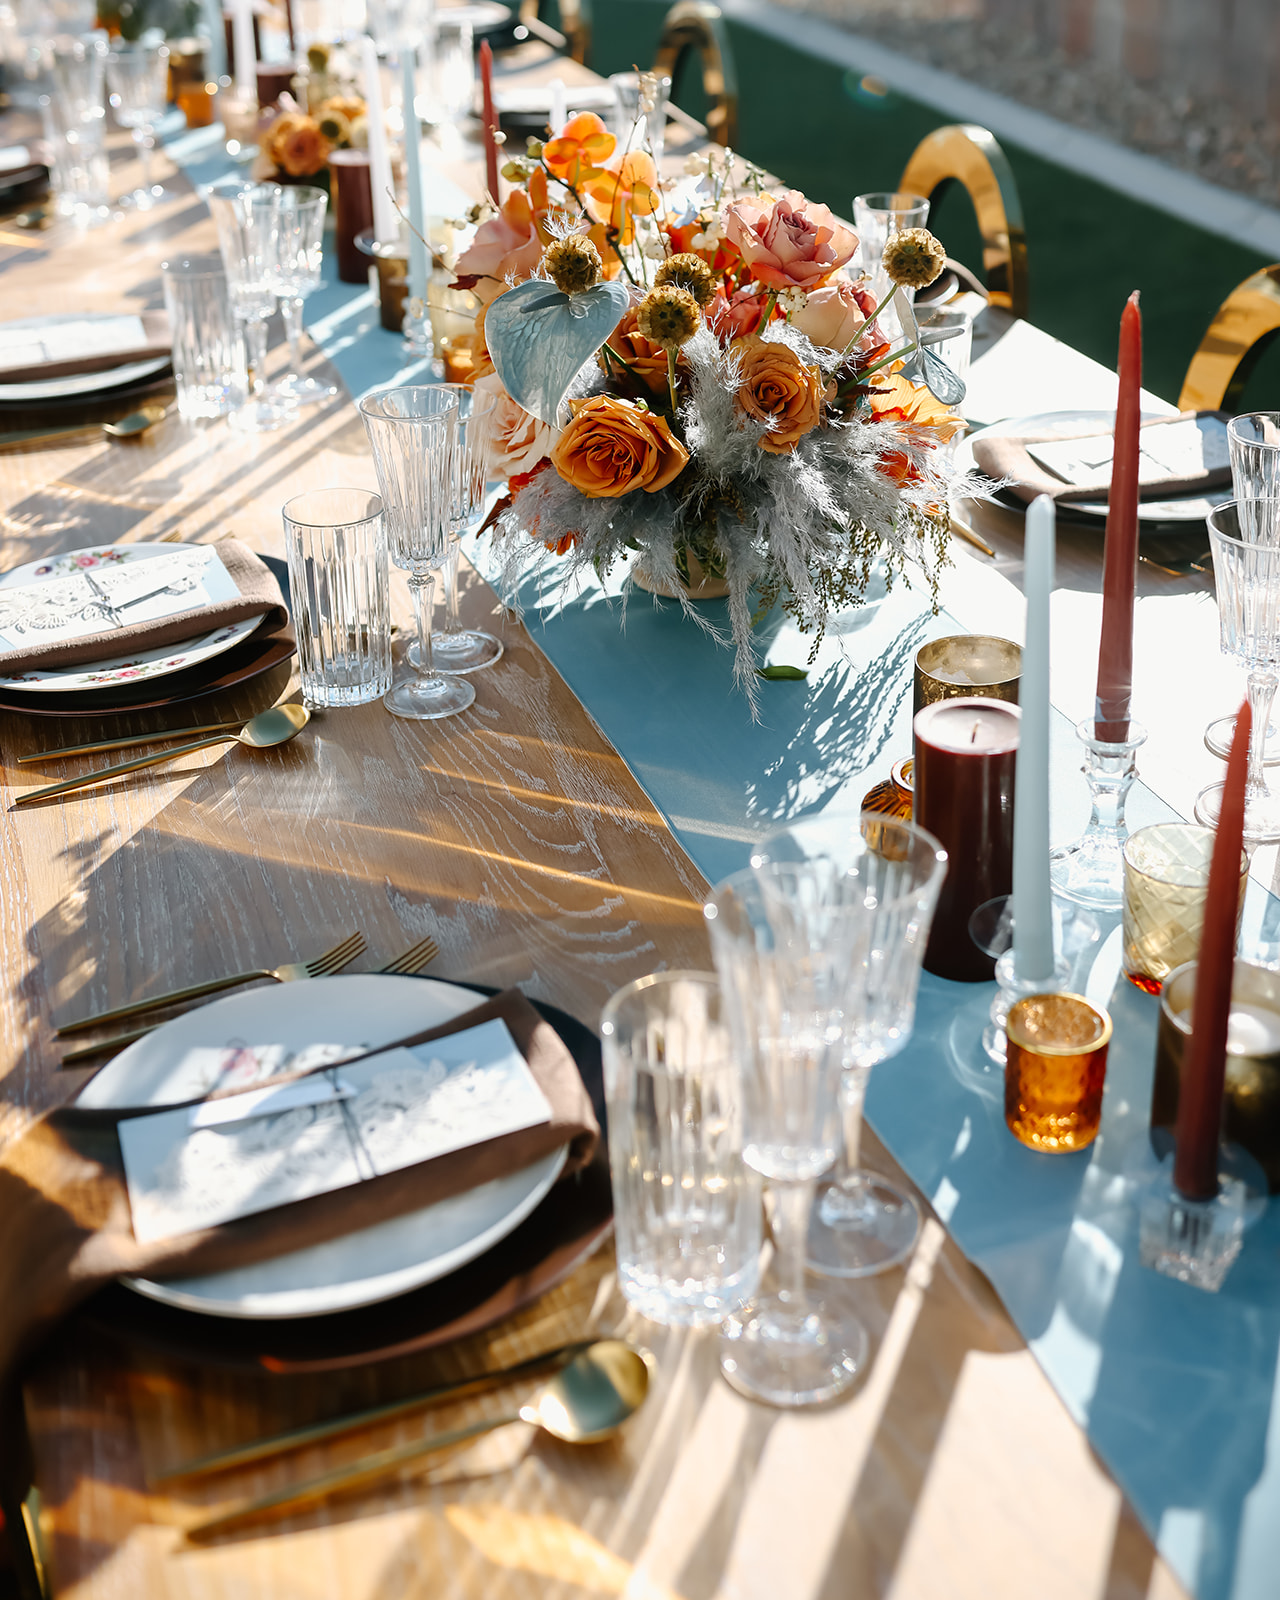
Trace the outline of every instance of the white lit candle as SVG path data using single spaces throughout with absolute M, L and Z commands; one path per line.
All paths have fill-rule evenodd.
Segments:
M 1055 509 L 1051 497 L 1043 495 L 1034 500 L 1026 516 L 1024 543 L 1024 590 L 1026 602 L 1026 625 L 1019 692 L 1021 733 L 1015 780 L 1013 885 L 1013 930 L 1015 975 L 1021 982 L 1049 981 L 1055 970 L 1052 924 L 1049 857 L 1050 602 L 1055 572 Z
M 410 297 L 425 301 L 427 292 L 427 255 L 425 241 L 425 222 L 421 157 L 421 128 L 415 104 L 417 51 L 412 45 L 406 44 L 401 48 L 403 115 L 406 158 L 410 233 L 408 245 L 408 290 Z
M 395 244 L 399 238 L 398 219 L 392 197 L 392 179 L 388 148 L 377 51 L 374 41 L 367 35 L 361 39 L 361 57 L 367 110 L 368 138 L 374 233 L 378 244 Z
M 232 6 L 235 86 L 237 99 L 246 102 L 256 102 L 257 96 L 256 53 L 254 41 L 252 0 L 231 0 Z

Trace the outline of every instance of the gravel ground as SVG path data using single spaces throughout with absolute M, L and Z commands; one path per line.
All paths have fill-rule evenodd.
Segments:
M 924 62 L 1155 157 L 1209 181 L 1269 203 L 1280 204 L 1280 124 L 1249 119 L 1221 98 L 1194 94 L 1179 86 L 1141 83 L 1097 63 L 1077 61 L 1027 34 L 1013 35 L 1007 25 L 981 19 L 975 0 L 774 0 L 781 5 L 820 16 Z

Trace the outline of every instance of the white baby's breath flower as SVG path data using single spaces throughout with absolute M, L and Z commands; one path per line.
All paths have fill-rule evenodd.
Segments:
M 492 136 L 494 145 L 498 147 L 504 146 L 507 141 L 507 134 L 500 129 L 493 132 Z
M 700 153 L 696 152 L 686 156 L 683 170 L 687 176 L 698 176 L 708 173 L 710 166 L 710 159 L 706 152 Z
M 645 240 L 642 246 L 642 252 L 645 257 L 652 260 L 661 260 L 666 258 L 666 246 L 661 238 L 650 238 Z
M 709 251 L 715 248 L 716 242 L 707 232 L 701 232 L 692 236 L 690 240 L 690 249 L 697 251 Z
M 804 289 L 798 286 L 792 286 L 779 292 L 777 303 L 786 315 L 790 316 L 804 309 L 808 301 L 808 296 Z

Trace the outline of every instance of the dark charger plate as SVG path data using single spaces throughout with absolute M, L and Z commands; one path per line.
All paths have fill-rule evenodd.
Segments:
M 613 1225 L 600 1042 L 595 1032 L 555 1006 L 532 1001 L 573 1054 L 603 1133 L 591 1164 L 573 1177 L 555 1184 L 540 1205 L 498 1245 L 454 1273 L 410 1293 L 358 1309 L 309 1318 L 237 1319 L 202 1315 L 164 1306 L 116 1284 L 98 1293 L 80 1309 L 79 1317 L 115 1336 L 190 1362 L 284 1374 L 336 1370 L 393 1358 L 441 1345 L 499 1322 L 558 1283 L 605 1241 Z M 457 984 L 483 997 L 499 992 L 483 985 Z

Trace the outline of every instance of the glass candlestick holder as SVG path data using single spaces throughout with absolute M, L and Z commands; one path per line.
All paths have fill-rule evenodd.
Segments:
M 1119 910 L 1123 903 L 1123 851 L 1128 832 L 1124 814 L 1127 795 L 1137 775 L 1136 753 L 1148 736 L 1142 725 L 1130 720 L 1127 740 L 1114 742 L 1096 738 L 1093 718 L 1078 723 L 1075 734 L 1085 749 L 1083 771 L 1090 790 L 1091 813 L 1088 825 L 1078 841 L 1051 852 L 1050 871 L 1054 889 L 1079 903 L 1100 909 Z
M 1208 1292 L 1218 1292 L 1241 1249 L 1245 1224 L 1245 1185 L 1239 1179 L 1220 1180 L 1219 1194 L 1207 1200 L 1187 1199 L 1172 1183 L 1173 1157 L 1167 1159 L 1140 1201 L 1140 1260 L 1144 1266 Z
M 1060 993 L 1069 989 L 1077 955 L 1098 938 L 1099 926 L 1090 914 L 1072 902 L 1054 904 L 1051 909 L 1054 972 L 1035 980 L 1017 975 L 1014 942 L 1013 896 L 1000 896 L 976 908 L 969 920 L 969 935 L 980 949 L 997 960 L 994 975 L 998 988 L 990 1006 L 988 1023 L 982 1034 L 982 1046 L 989 1060 L 1002 1071 L 1007 1061 L 1006 1023 L 1010 1009 L 1019 1000 L 1035 994 Z

